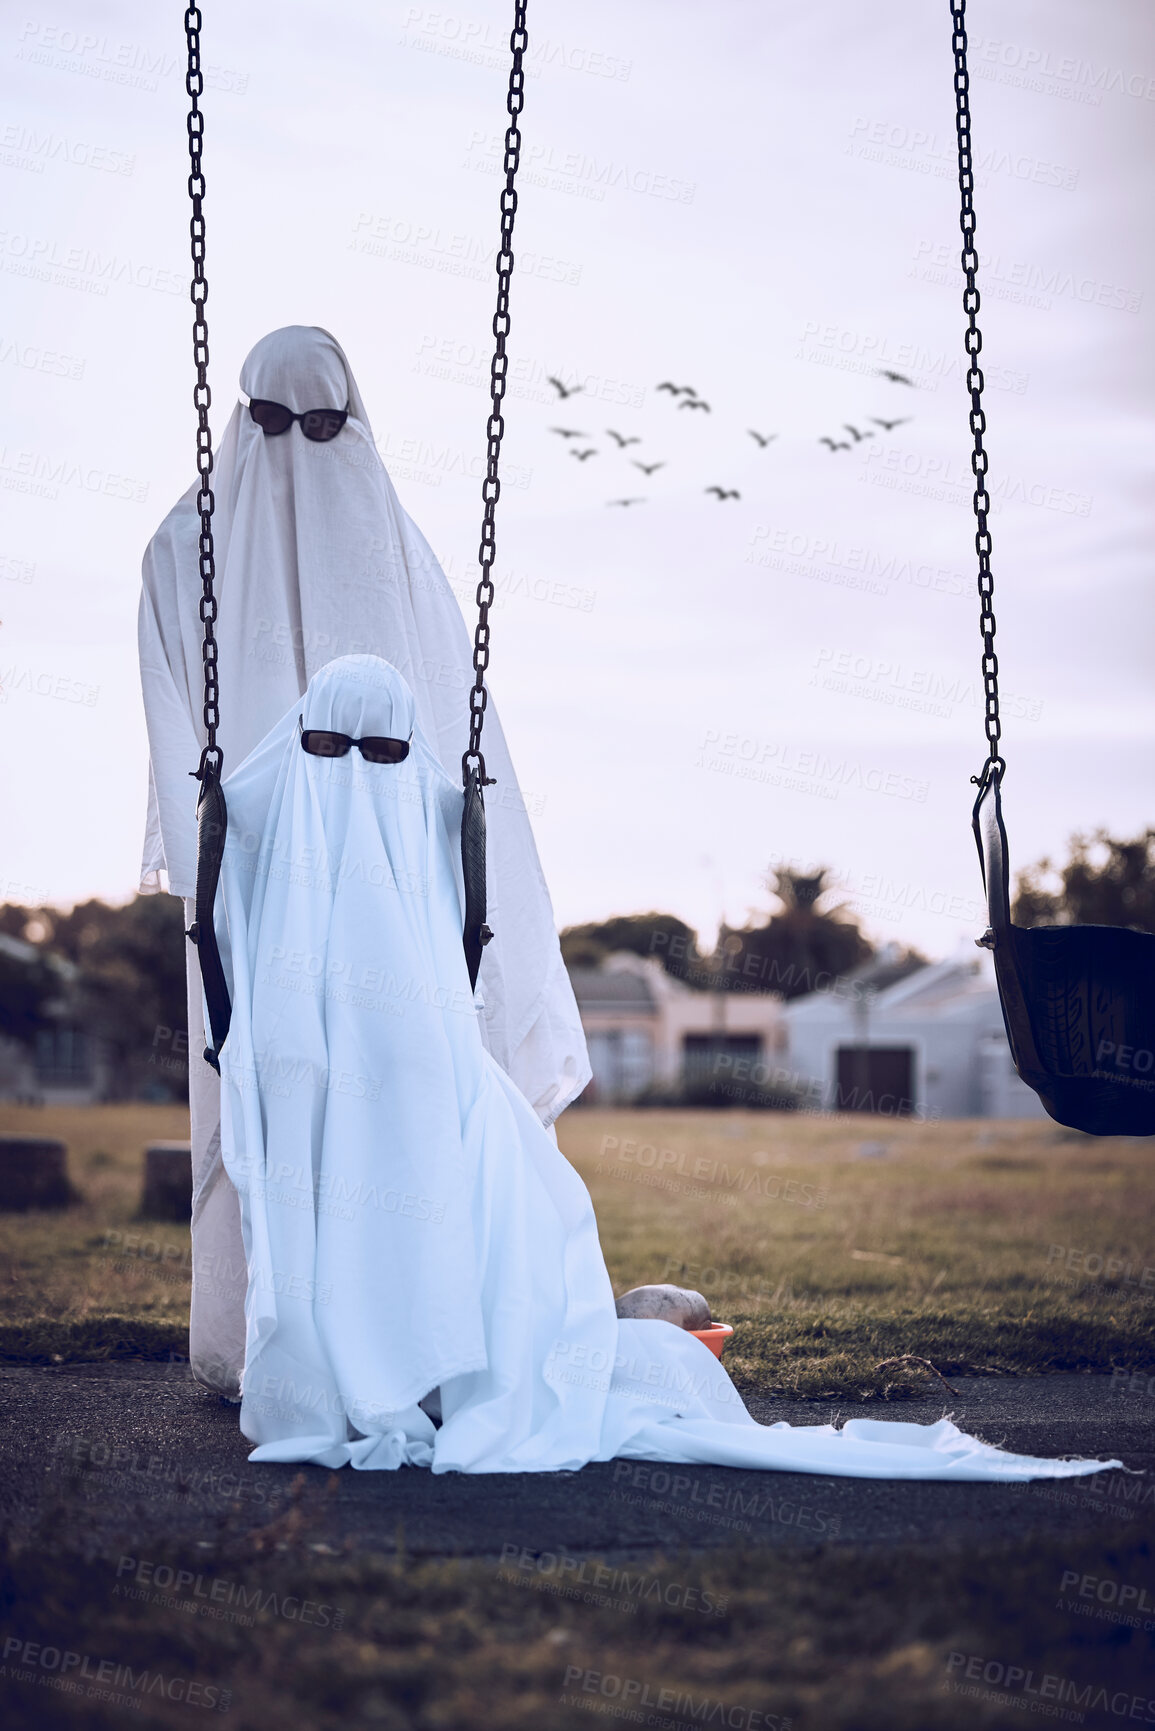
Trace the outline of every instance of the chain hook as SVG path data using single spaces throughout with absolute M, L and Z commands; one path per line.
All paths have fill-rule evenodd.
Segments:
M 203 783 L 208 775 L 213 773 L 219 781 L 223 764 L 223 752 L 220 746 L 214 744 L 205 746 L 202 750 L 197 770 L 188 773 Z
M 988 757 L 980 773 L 969 778 L 970 782 L 982 791 L 988 786 L 993 774 L 997 773 L 1001 781 L 1005 776 L 1006 766 L 1005 759 L 1000 755 Z

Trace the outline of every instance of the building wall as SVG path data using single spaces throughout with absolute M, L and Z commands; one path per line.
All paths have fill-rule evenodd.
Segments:
M 761 1041 L 760 1060 L 772 1068 L 783 1062 L 786 1040 L 781 1001 L 776 995 L 745 993 L 705 993 L 691 989 L 668 975 L 657 960 L 624 953 L 609 958 L 605 966 L 612 972 L 627 972 L 644 978 L 652 1006 L 648 1013 L 634 1006 L 579 1004 L 594 1074 L 590 1100 L 613 1097 L 623 1100 L 637 1094 L 651 1081 L 657 1086 L 675 1088 L 682 1080 L 685 1036 L 719 1033 L 756 1036 Z M 643 1036 L 649 1036 L 650 1074 L 627 1092 L 618 1083 L 624 1069 L 633 1077 L 641 1077 Z
M 110 1068 L 102 1042 L 97 1038 L 69 1028 L 64 1039 L 56 1038 L 49 1047 L 42 1040 L 35 1045 L 0 1036 L 0 1101 L 50 1106 L 94 1104 L 109 1097 L 111 1078 Z
M 1048 1116 L 1037 1095 L 1021 1081 L 1016 1073 L 1004 1029 L 1000 1029 L 997 1034 L 980 1043 L 978 1053 L 980 1108 L 981 1115 L 993 1118 L 1036 1118 Z
M 32 1052 L 29 1047 L 7 1036 L 0 1036 L 0 1100 L 11 1102 L 34 1102 L 40 1099 L 41 1093 Z
M 593 1077 L 588 1093 L 589 1103 L 615 1103 L 635 1097 L 646 1089 L 654 1079 L 656 1016 L 637 1012 L 587 1009 L 582 1016 Z
M 889 1012 L 881 1004 L 870 1008 L 830 1003 L 822 1008 L 808 1004 L 805 1016 L 789 1017 L 789 1065 L 804 1089 L 807 1085 L 826 1110 L 836 1108 L 837 1051 L 840 1045 L 869 1044 L 908 1046 L 913 1054 L 914 1116 L 927 1119 L 987 1116 L 1029 1117 L 1046 1115 L 1033 1092 L 1014 1074 L 997 997 L 994 991 L 963 994 L 951 1004 L 928 1006 L 920 1013 L 915 1002 L 903 1013 L 899 1005 Z

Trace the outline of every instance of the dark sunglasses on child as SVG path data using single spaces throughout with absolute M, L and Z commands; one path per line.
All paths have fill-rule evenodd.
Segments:
M 263 399 L 250 399 L 248 406 L 251 419 L 268 436 L 276 436 L 287 432 L 295 421 L 299 421 L 305 438 L 315 442 L 327 442 L 335 438 L 345 425 L 349 414 L 348 404 L 344 410 L 318 409 L 297 414 L 284 405 Z
M 307 753 L 326 758 L 346 757 L 354 745 L 358 747 L 364 759 L 370 762 L 396 764 L 406 759 L 410 750 L 409 741 L 380 736 L 368 736 L 356 740 L 342 733 L 324 730 L 303 729 L 303 716 L 299 716 L 300 744 Z

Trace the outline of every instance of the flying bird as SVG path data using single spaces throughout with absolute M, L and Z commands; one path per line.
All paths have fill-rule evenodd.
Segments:
M 598 453 L 595 448 L 589 448 L 583 451 L 579 451 L 576 449 L 571 449 L 569 454 L 581 462 Z
M 642 442 L 640 438 L 635 436 L 626 437 L 612 429 L 607 429 L 607 435 L 615 440 L 619 448 L 624 448 L 634 443 L 638 443 Z
M 913 387 L 913 381 L 908 377 L 896 371 L 883 368 L 885 369 L 878 369 L 879 374 L 891 381 Z
M 589 435 L 580 430 L 574 430 L 557 427 L 553 427 L 548 429 L 551 433 L 557 434 L 566 439 L 577 437 L 588 437 Z
M 824 436 L 817 441 L 827 446 L 831 452 L 842 450 L 849 450 L 852 448 L 850 444 L 844 441 L 840 442 Z
M 679 387 L 668 381 L 664 381 L 656 387 L 656 391 L 666 391 L 675 396 L 684 394 L 693 397 L 697 396 L 696 388 L 692 387 Z
M 705 489 L 706 494 L 715 494 L 720 502 L 730 499 L 740 499 L 741 495 L 737 490 L 731 490 L 727 491 L 719 486 L 712 486 Z
M 881 427 L 888 432 L 899 426 L 908 422 L 913 417 L 905 417 L 894 420 L 887 420 L 876 417 L 871 417 L 875 424 Z
M 627 507 L 636 504 L 646 502 L 643 498 L 625 498 L 607 501 L 607 505 Z
M 695 398 L 687 398 L 678 405 L 679 410 L 688 408 L 693 409 L 702 409 L 707 412 L 711 412 L 711 408 L 709 404 L 703 400 Z
M 557 376 L 549 375 L 546 381 L 554 386 L 559 393 L 559 397 L 563 400 L 574 394 L 580 393 L 584 389 L 580 385 L 566 386 Z
M 844 430 L 850 432 L 856 444 L 866 438 L 876 436 L 872 431 L 868 430 L 864 433 L 860 432 L 854 427 L 849 424 L 843 423 Z
M 666 466 L 665 461 L 650 464 L 646 464 L 636 460 L 631 460 L 632 464 L 648 476 L 652 474 L 662 467 Z
M 765 448 L 772 441 L 779 435 L 764 435 L 752 429 L 748 429 L 749 435 L 757 441 L 760 447 Z

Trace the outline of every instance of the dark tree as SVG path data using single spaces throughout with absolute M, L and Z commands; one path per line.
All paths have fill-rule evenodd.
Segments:
M 183 907 L 179 898 L 162 894 L 136 897 L 120 907 L 93 899 L 66 911 L 50 907 L 0 908 L 0 929 L 34 944 L 44 957 L 56 956 L 74 965 L 79 974 L 70 988 L 71 1010 L 103 1044 L 111 1060 L 113 1086 L 117 1094 L 128 1097 L 147 1085 L 161 1085 L 180 1097 L 187 1086 L 187 1025 Z M 8 996 L 9 980 L 0 974 L 0 988 L 9 1015 L 21 1013 L 18 993 Z
M 841 905 L 826 906 L 835 892 L 828 888 L 829 867 L 805 874 L 788 869 L 775 871 L 773 892 L 780 908 L 764 924 L 721 928 L 713 962 L 719 988 L 732 991 L 777 992 L 789 999 L 827 988 L 870 957 L 874 949 L 855 922 L 844 915 Z
M 676 916 L 655 912 L 641 914 L 613 916 L 607 920 L 564 928 L 561 934 L 562 954 L 567 966 L 597 966 L 614 951 L 628 951 L 644 957 L 657 957 L 670 976 L 694 984 L 702 984 L 705 980 L 695 977 L 709 966 L 698 952 L 696 931 Z
M 1148 829 L 1131 841 L 1116 840 L 1100 829 L 1088 835 L 1076 834 L 1069 841 L 1070 859 L 1058 868 L 1047 858 L 1017 874 L 1013 919 L 1023 926 L 1086 924 L 1118 926 L 1155 933 L 1155 829 Z
M 828 867 L 806 874 L 783 868 L 774 875 L 774 894 L 780 906 L 764 923 L 738 928 L 722 925 L 714 954 L 702 955 L 693 929 L 675 916 L 655 912 L 621 916 L 565 929 L 560 936 L 566 965 L 597 966 L 613 951 L 626 950 L 644 956 L 658 956 L 670 975 L 699 990 L 779 993 L 788 999 L 826 988 L 870 957 L 874 949 L 853 920 L 844 916 L 841 905 L 829 905 L 836 892 L 827 887 Z

